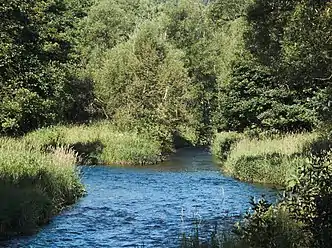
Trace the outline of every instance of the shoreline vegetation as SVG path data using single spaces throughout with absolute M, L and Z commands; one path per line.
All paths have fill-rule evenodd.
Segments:
M 165 156 L 161 143 L 146 134 L 142 134 L 132 131 L 121 131 L 110 123 L 104 122 L 87 125 L 57 126 L 37 130 L 28 134 L 22 139 L 38 149 L 46 151 L 55 147 L 62 146 L 68 147 L 77 153 L 78 158 L 77 163 L 83 165 L 95 165 L 99 164 L 106 165 L 137 165 L 154 164 L 163 160 Z
M 331 149 L 332 143 L 331 141 L 314 132 L 308 133 L 281 134 L 267 135 L 261 134 L 257 137 L 250 137 L 249 135 L 233 132 L 216 133 L 212 142 L 211 149 L 212 154 L 218 159 L 223 172 L 237 179 L 253 183 L 260 183 L 274 185 L 285 188 L 291 180 L 296 178 L 298 168 L 308 165 L 309 161 L 314 156 L 325 154 Z
M 59 147 L 52 149 L 47 153 L 36 149 L 24 140 L 16 139 L 0 138 L 0 197 L 1 201 L 0 210 L 0 240 L 8 238 L 14 235 L 26 234 L 33 232 L 41 225 L 47 223 L 54 216 L 66 207 L 74 203 L 85 194 L 84 187 L 80 180 L 79 170 L 76 166 L 76 154 L 71 150 L 64 147 Z
M 181 248 L 245 248 L 296 247 L 300 248 L 307 247 L 328 248 L 331 242 L 332 224 L 331 220 L 332 208 L 332 165 L 331 154 L 332 142 L 330 137 L 316 132 L 281 134 L 257 134 L 230 132 L 220 132 L 215 134 L 214 138 L 211 144 L 211 153 L 218 159 L 221 170 L 234 178 L 252 183 L 261 183 L 279 188 L 282 192 L 275 203 L 270 203 L 263 197 L 257 200 L 251 199 L 251 207 L 239 222 L 238 221 L 230 231 L 218 231 L 217 226 L 210 237 L 200 237 L 200 226 L 194 226 L 194 236 L 183 234 L 181 241 Z
M 101 122 L 88 125 L 54 126 L 33 131 L 21 137 L 14 138 L 6 137 L 0 138 L 0 199 L 5 199 L 0 207 L 0 240 L 17 235 L 32 233 L 65 208 L 74 203 L 85 194 L 84 187 L 80 180 L 79 165 L 140 165 L 155 164 L 164 160 L 170 151 L 169 147 L 165 148 L 159 141 L 147 135 L 135 132 L 121 131 L 111 123 Z M 185 146 L 191 142 L 179 136 L 180 142 L 176 146 Z
M 78 164 L 87 165 L 105 164 L 134 165 L 155 164 L 163 159 L 161 144 L 157 141 L 134 132 L 120 132 L 112 125 L 104 122 L 90 125 L 68 126 L 60 126 L 45 128 L 31 132 L 20 138 L 0 138 L 0 197 L 1 201 L 0 212 L 0 240 L 11 236 L 34 232 L 40 225 L 44 224 L 66 207 L 74 203 L 86 193 L 80 179 Z

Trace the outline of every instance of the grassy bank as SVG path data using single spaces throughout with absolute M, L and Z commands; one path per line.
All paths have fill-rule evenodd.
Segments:
M 228 174 L 238 179 L 250 182 L 264 183 L 277 185 L 286 186 L 288 181 L 296 174 L 296 169 L 302 165 L 306 164 L 311 155 L 310 149 L 316 144 L 319 136 L 315 133 L 292 134 L 277 136 L 268 136 L 257 138 L 249 138 L 242 134 L 232 133 L 218 133 L 215 138 L 212 147 L 213 154 L 219 158 L 222 162 L 222 169 Z
M 38 130 L 30 133 L 24 137 L 25 141 L 37 148 L 49 150 L 49 147 L 68 146 L 78 153 L 80 164 L 131 164 L 136 165 L 153 164 L 162 160 L 162 146 L 159 142 L 146 135 L 128 131 L 120 131 L 110 124 L 105 122 L 88 125 L 72 126 L 59 126 Z
M 0 138 L 0 238 L 7 238 L 13 235 L 31 233 L 41 225 L 48 222 L 51 218 L 65 207 L 76 202 L 84 193 L 84 188 L 81 182 L 76 164 L 151 164 L 162 160 L 162 148 L 160 143 L 144 135 L 133 132 L 119 132 L 113 125 L 106 123 L 97 123 L 92 125 L 68 126 L 58 126 L 37 130 L 17 139 L 11 138 Z
M 52 216 L 58 213 L 65 207 L 76 202 L 84 193 L 84 188 L 80 181 L 79 174 L 75 165 L 76 157 L 72 151 L 60 147 L 46 153 L 34 148 L 26 142 L 20 140 L 1 138 L 0 145 L 0 237 L 5 238 L 14 235 L 32 232 L 40 225 L 48 222 Z

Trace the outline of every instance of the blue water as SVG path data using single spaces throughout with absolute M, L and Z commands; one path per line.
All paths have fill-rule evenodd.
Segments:
M 3 246 L 12 247 L 105 247 L 161 247 L 178 247 L 181 233 L 190 233 L 193 227 L 193 222 L 197 222 L 204 235 L 212 231 L 217 223 L 219 228 L 228 228 L 250 207 L 249 202 L 251 196 L 256 197 L 264 195 L 273 199 L 276 194 L 274 190 L 237 181 L 222 174 L 213 162 L 210 154 L 206 150 L 184 149 L 178 153 L 169 161 L 155 166 L 145 167 L 81 167 L 82 179 L 87 188 L 88 195 L 79 202 L 58 216 L 48 225 L 44 227 L 34 236 L 17 238 L 8 242 Z

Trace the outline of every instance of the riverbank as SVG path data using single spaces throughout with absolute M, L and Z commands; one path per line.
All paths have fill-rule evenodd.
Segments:
M 245 215 L 243 220 L 237 224 L 234 233 L 225 235 L 221 233 L 214 233 L 214 240 L 219 237 L 218 242 L 213 243 L 208 247 L 260 247 L 264 248 L 277 247 L 319 247 L 323 248 L 330 247 L 332 229 L 330 217 L 332 213 L 331 205 L 332 193 L 331 139 L 326 133 L 324 137 L 318 133 L 310 133 L 290 134 L 274 136 L 260 136 L 253 139 L 243 134 L 233 133 L 218 133 L 215 138 L 212 147 L 212 153 L 220 159 L 222 169 L 230 175 L 241 180 L 246 181 L 272 184 L 282 186 L 285 190 L 276 204 L 272 204 L 264 199 L 251 202 L 251 210 Z M 188 247 L 205 247 L 205 246 L 191 238 Z
M 232 247 L 233 248 L 249 248 L 253 247 L 268 248 L 276 247 L 291 248 L 307 248 L 311 247 L 324 248 L 330 247 L 332 235 L 332 228 L 331 221 L 332 207 L 331 203 L 332 197 L 332 168 L 330 155 L 310 158 L 305 165 L 298 168 L 296 179 L 289 184 L 276 202 L 272 203 L 265 198 L 257 199 L 252 198 L 251 207 L 239 222 L 228 232 L 216 228 L 209 238 L 206 234 L 202 238 L 201 231 L 197 226 L 194 235 L 190 236 L 186 235 L 183 236 L 181 248 L 201 248 L 205 247 L 218 248 Z M 322 145 L 321 141 L 317 142 Z
M 55 148 L 46 153 L 36 149 L 27 142 L 21 139 L 12 139 L 0 138 L 0 199 L 1 203 L 0 208 L 0 239 L 5 239 L 11 236 L 30 233 L 35 231 L 39 226 L 48 222 L 52 217 L 60 212 L 63 208 L 74 203 L 84 195 L 84 188 L 80 180 L 79 172 L 75 165 L 76 160 L 76 156 L 71 150 L 61 147 Z
M 220 166 L 225 173 L 242 181 L 269 184 L 285 189 L 276 202 L 271 202 L 263 198 L 251 200 L 251 207 L 238 223 L 229 231 L 215 229 L 210 235 L 202 234 L 199 226 L 195 226 L 193 235 L 183 235 L 181 242 L 181 248 L 201 248 L 205 247 L 218 248 L 224 247 L 243 248 L 257 247 L 264 248 L 278 247 L 291 248 L 304 248 L 315 247 L 326 248 L 331 246 L 332 228 L 331 221 L 332 207 L 331 203 L 332 195 L 331 137 L 327 133 L 323 135 L 318 132 L 275 135 L 258 134 L 253 137 L 243 133 L 231 132 L 216 133 L 211 146 L 211 153 L 218 158 Z
M 103 164 L 104 165 L 137 165 L 154 164 L 163 160 L 163 148 L 161 143 L 145 134 L 141 134 L 131 131 L 121 131 L 111 124 L 106 122 L 101 122 L 88 125 L 62 126 L 58 126 L 41 129 L 28 134 L 22 138 L 38 149 L 48 150 L 49 148 L 61 146 L 68 146 L 78 154 L 78 164 L 89 165 Z
M 213 155 L 219 159 L 222 170 L 229 175 L 234 177 L 240 180 L 257 183 L 271 184 L 285 187 L 297 174 L 297 169 L 307 164 L 309 159 L 314 156 L 319 156 L 325 151 L 330 149 L 330 143 L 327 139 L 320 137 L 318 133 L 308 133 L 292 134 L 269 136 L 263 136 L 251 138 L 243 134 L 232 132 L 225 132 L 216 134 L 211 147 Z
M 218 223 L 227 229 L 250 207 L 248 200 L 251 196 L 258 198 L 263 194 L 272 200 L 276 197 L 274 190 L 238 181 L 222 174 L 207 149 L 199 148 L 187 148 L 178 150 L 175 154 L 170 155 L 167 161 L 149 166 L 81 166 L 82 181 L 86 187 L 88 194 L 76 204 L 57 217 L 48 225 L 42 228 L 37 234 L 30 237 L 18 237 L 4 243 L 6 247 L 18 246 L 23 247 L 97 247 L 103 245 L 107 247 L 161 247 L 176 248 L 179 244 L 179 235 L 183 232 L 190 232 L 192 224 L 196 218 L 202 218 L 205 227 Z M 209 234 L 210 228 L 206 228 L 204 233 Z
M 49 127 L 31 132 L 20 138 L 0 138 L 0 199 L 2 203 L 0 207 L 0 238 L 5 238 L 14 235 L 18 235 L 33 232 L 41 225 L 46 223 L 64 208 L 74 203 L 84 195 L 84 187 L 80 180 L 77 164 L 130 165 L 136 165 L 155 164 L 163 159 L 162 146 L 159 142 L 147 136 L 133 132 L 120 132 L 110 124 L 104 122 L 90 125 Z

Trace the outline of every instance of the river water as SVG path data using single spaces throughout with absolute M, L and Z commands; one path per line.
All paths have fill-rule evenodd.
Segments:
M 44 247 L 117 247 L 178 247 L 181 233 L 190 233 L 194 228 L 193 222 L 197 223 L 203 235 L 208 235 L 215 227 L 228 229 L 250 207 L 249 203 L 250 197 L 259 197 L 263 195 L 273 200 L 277 193 L 271 189 L 237 181 L 221 173 L 207 150 L 197 149 L 182 149 L 167 162 L 148 167 L 81 167 L 82 179 L 87 188 L 88 195 L 76 204 L 58 216 L 48 225 L 42 228 L 36 235 L 28 237 L 22 237 L 9 241 L 5 246 L 12 247 L 31 247 L 35 248 Z

